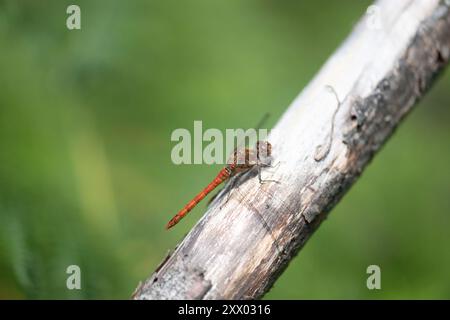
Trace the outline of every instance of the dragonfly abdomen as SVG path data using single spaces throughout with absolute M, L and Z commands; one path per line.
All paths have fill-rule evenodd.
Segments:
M 166 230 L 172 227 L 176 224 L 186 215 L 202 200 L 212 191 L 219 185 L 230 177 L 231 171 L 229 167 L 224 167 L 219 173 L 211 183 L 210 183 L 198 194 L 182 209 L 170 220 L 166 226 Z

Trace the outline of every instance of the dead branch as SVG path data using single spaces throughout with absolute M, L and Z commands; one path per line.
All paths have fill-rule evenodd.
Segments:
M 374 17 L 364 16 L 348 38 L 330 58 L 317 75 L 295 100 L 282 117 L 269 137 L 273 147 L 274 161 L 280 164 L 275 168 L 264 169 L 263 176 L 282 182 L 260 184 L 257 178 L 252 178 L 239 186 L 240 193 L 234 192 L 226 203 L 219 201 L 211 207 L 158 270 L 136 290 L 133 299 L 252 299 L 261 297 L 268 290 L 290 261 L 362 172 L 365 167 L 405 116 L 429 88 L 435 78 L 448 62 L 450 54 L 450 16 L 449 1 L 427 0 L 412 0 L 392 1 L 377 1 L 380 22 L 378 26 L 371 21 Z M 334 88 L 341 102 L 339 106 L 328 86 Z M 270 232 L 260 220 L 263 216 Z

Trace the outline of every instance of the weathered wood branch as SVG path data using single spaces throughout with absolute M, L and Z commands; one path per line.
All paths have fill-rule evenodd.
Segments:
M 274 161 L 279 166 L 263 170 L 263 176 L 282 182 L 260 184 L 257 178 L 249 179 L 239 187 L 239 192 L 233 192 L 229 200 L 217 201 L 151 277 L 138 287 L 132 298 L 139 299 L 249 299 L 262 297 L 334 206 L 358 177 L 374 155 L 389 137 L 400 122 L 429 88 L 436 76 L 448 62 L 450 54 L 450 1 L 427 0 L 377 1 L 379 17 L 363 17 L 349 37 L 333 55 L 283 115 L 269 137 L 273 147 Z M 342 102 L 338 111 L 335 97 L 325 88 L 332 85 Z M 370 19 L 380 18 L 380 25 Z M 263 216 L 267 225 L 261 222 Z

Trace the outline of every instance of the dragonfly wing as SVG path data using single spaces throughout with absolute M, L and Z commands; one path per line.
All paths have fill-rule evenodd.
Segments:
M 237 175 L 232 176 L 222 189 L 221 189 L 216 193 L 208 200 L 207 207 L 208 209 L 215 201 L 219 201 L 225 196 L 227 196 L 226 200 L 224 204 L 226 204 L 228 201 L 233 189 L 239 184 L 238 182 L 239 178 L 243 175 L 240 173 L 235 174 Z

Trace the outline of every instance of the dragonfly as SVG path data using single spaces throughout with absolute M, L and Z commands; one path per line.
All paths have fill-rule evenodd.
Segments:
M 263 180 L 261 176 L 261 168 L 270 166 L 272 151 L 272 145 L 267 141 L 257 141 L 255 149 L 243 147 L 237 148 L 235 149 L 227 162 L 227 164 L 208 185 L 189 202 L 166 224 L 166 229 L 169 229 L 178 223 L 183 218 L 202 200 L 211 192 L 225 181 L 241 173 L 248 172 L 256 167 L 258 170 L 259 183 L 270 181 L 278 182 L 273 180 Z

